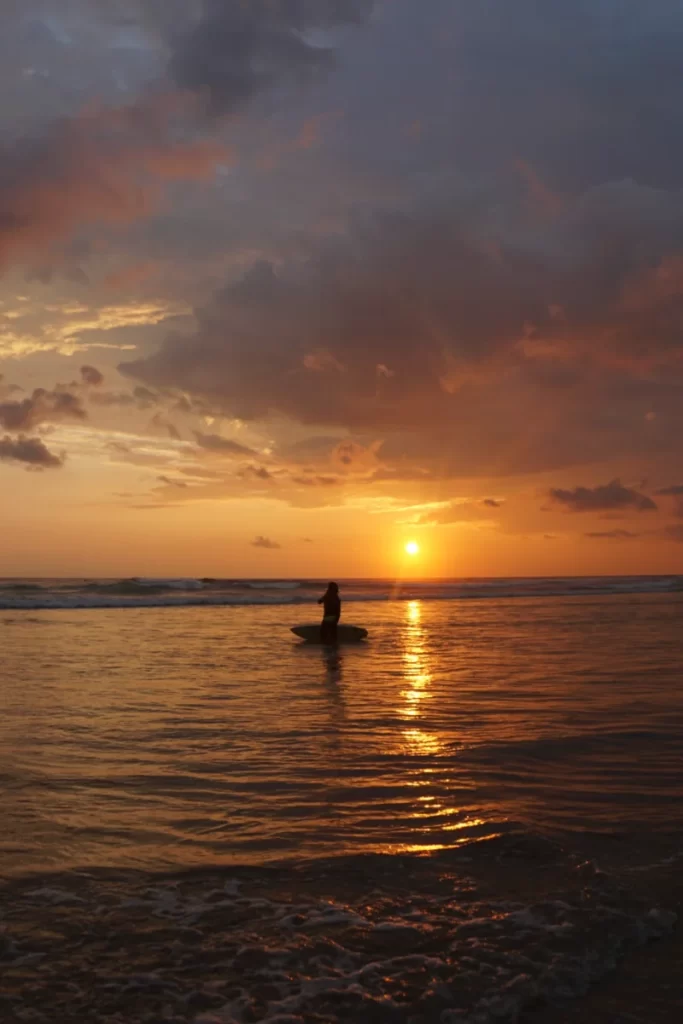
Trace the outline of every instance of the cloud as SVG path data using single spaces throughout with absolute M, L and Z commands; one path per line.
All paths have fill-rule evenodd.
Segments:
M 482 504 L 488 507 L 493 508 L 499 508 L 502 506 L 502 502 L 494 499 L 486 498 L 488 499 L 483 499 Z
M 624 308 L 624 296 L 674 244 L 683 244 L 683 196 L 665 195 L 627 183 L 602 186 L 574 199 L 560 218 L 539 224 L 525 209 L 518 190 L 491 191 L 452 179 L 434 186 L 434 194 L 408 206 L 350 220 L 344 233 L 310 242 L 303 258 L 285 257 L 277 266 L 262 260 L 216 293 L 208 306 L 197 310 L 198 331 L 190 337 L 170 337 L 156 354 L 120 365 L 121 372 L 154 386 L 182 387 L 209 404 L 219 414 L 254 422 L 278 415 L 308 426 L 382 436 L 384 460 L 439 467 L 440 476 L 497 475 L 555 469 L 620 455 L 678 449 L 673 424 L 683 423 L 670 383 L 683 379 L 683 350 L 677 325 L 683 313 L 683 292 L 635 313 Z M 313 369 L 307 357 L 323 348 L 345 371 Z M 642 407 L 659 409 L 658 423 L 644 423 Z M 377 366 L 391 367 L 391 375 L 378 378 Z
M 119 407 L 124 408 L 134 406 L 138 404 L 132 392 L 99 392 L 89 397 L 90 402 L 103 407 Z
M 146 334 L 152 335 L 158 325 L 169 324 L 176 319 L 187 314 L 187 307 L 179 302 L 130 302 L 117 305 L 97 305 L 96 297 L 87 303 L 82 301 L 45 302 L 40 292 L 32 295 L 31 302 L 19 301 L 0 309 L 0 355 L 19 358 L 39 352 L 54 352 L 67 356 L 93 349 L 116 349 L 122 351 L 135 349 Z
M 250 448 L 232 440 L 213 434 L 206 434 L 195 431 L 195 435 L 198 445 L 205 450 L 229 456 L 253 456 L 257 453 Z
M 280 415 L 328 433 L 349 431 L 386 439 L 383 455 L 390 469 L 424 467 L 444 478 L 534 472 L 679 449 L 683 418 L 674 391 L 683 381 L 683 275 L 678 257 L 683 250 L 683 165 L 670 158 L 671 132 L 683 95 L 676 57 L 683 39 L 683 14 L 672 5 L 627 3 L 616 20 L 612 3 L 577 2 L 568 18 L 566 0 L 532 2 L 437 0 L 423 5 L 397 0 L 381 4 L 362 32 L 346 35 L 337 68 L 298 112 L 301 124 L 318 109 L 345 111 L 330 138 L 293 171 L 268 178 L 267 187 L 240 178 L 239 199 L 249 240 L 239 250 L 276 254 L 253 265 L 239 281 L 229 280 L 198 313 L 198 332 L 124 368 L 144 380 L 182 384 L 226 414 L 254 421 Z M 266 88 L 291 80 L 289 59 L 279 45 L 292 34 L 336 46 L 340 5 L 264 3 L 210 3 L 195 30 L 174 43 L 174 74 L 188 89 L 206 89 L 216 110 L 234 110 Z M 263 223 L 265 189 L 273 208 L 287 206 L 284 227 Z M 421 131 L 407 143 L 404 127 L 418 120 Z M 295 207 L 289 203 L 295 180 L 302 182 Z M 310 32 L 320 9 L 327 24 Z M 643 127 L 643 104 L 654 111 Z
M 622 540 L 630 540 L 638 538 L 642 536 L 642 534 L 620 529 L 609 531 L 604 531 L 588 532 L 584 534 L 585 537 L 593 539 Z
M 494 522 L 481 507 L 486 503 L 465 499 L 456 499 L 451 501 L 440 501 L 421 506 L 415 506 L 415 514 L 406 521 L 419 526 L 442 526 L 481 521 L 486 525 L 490 525 Z M 413 512 L 412 508 L 405 508 L 405 512 Z
M 95 367 L 88 365 L 84 365 L 80 367 L 80 372 L 83 383 L 89 386 L 98 387 L 104 382 L 104 375 Z
M 454 0 L 452 23 L 456 33 L 451 57 L 459 71 L 456 81 L 467 82 L 469 102 L 463 130 L 462 147 L 474 149 L 474 158 L 484 152 L 491 161 L 515 149 L 534 165 L 540 164 L 567 188 L 590 181 L 630 176 L 662 185 L 680 177 L 677 171 L 667 167 L 664 144 L 672 116 L 683 100 L 683 86 L 675 74 L 676 56 L 683 34 L 683 16 L 675 4 L 657 3 L 646 8 L 630 0 L 618 5 L 619 17 L 613 4 L 579 0 L 572 4 L 570 16 L 565 0 L 544 0 L 541 13 L 534 0 L 518 0 L 512 5 L 503 0 L 477 4 Z M 652 112 L 645 124 L 637 113 L 645 108 Z M 482 140 L 480 124 L 491 126 Z
M 639 512 L 654 511 L 658 508 L 651 498 L 633 489 L 625 487 L 616 479 L 607 484 L 591 488 L 579 486 L 571 490 L 556 488 L 550 490 L 549 495 L 553 501 L 566 507 L 570 512 L 593 512 L 631 509 Z
M 281 545 L 267 537 L 259 535 L 251 542 L 251 546 L 258 548 L 269 550 L 276 550 L 281 548 Z
M 157 478 L 160 483 L 168 486 L 183 489 L 189 488 L 189 484 L 185 481 L 171 478 L 165 475 L 161 475 Z
M 4 143 L 0 149 L 0 270 L 38 252 L 69 239 L 78 228 L 87 225 L 126 225 L 150 214 L 162 199 L 164 183 L 176 180 L 203 180 L 213 173 L 218 163 L 229 160 L 224 146 L 201 140 L 177 141 L 173 139 L 173 109 L 167 103 L 137 104 L 126 107 L 90 110 L 55 123 L 42 138 Z
M 679 524 L 675 524 L 667 526 L 663 529 L 662 534 L 667 539 L 679 543 L 683 543 L 683 525 Z
M 33 391 L 31 397 L 18 401 L 9 400 L 0 403 L 0 425 L 10 431 L 22 431 L 31 429 L 43 423 L 73 420 L 81 421 L 86 419 L 87 415 L 79 396 L 65 390 L 57 390 L 49 391 L 39 387 Z
M 683 360 L 680 326 L 683 309 L 683 164 L 672 157 L 683 147 L 672 128 L 683 97 L 678 65 L 683 17 L 674 4 L 645 5 L 625 0 L 616 19 L 613 4 L 577 0 L 569 19 L 566 0 L 531 2 L 448 0 L 382 2 L 361 32 L 340 32 L 342 22 L 367 18 L 371 5 L 315 0 L 211 0 L 173 7 L 173 31 L 154 52 L 160 63 L 170 51 L 175 86 L 204 93 L 216 113 L 240 111 L 253 99 L 249 114 L 211 127 L 239 133 L 251 160 L 266 135 L 292 138 L 323 109 L 345 112 L 313 150 L 292 153 L 292 164 L 261 175 L 236 166 L 211 195 L 177 203 L 179 220 L 156 220 L 147 237 L 136 233 L 131 260 L 109 261 L 107 251 L 93 250 L 92 267 L 140 266 L 181 236 L 187 262 L 217 286 L 212 300 L 199 302 L 192 336 L 169 338 L 155 356 L 133 322 L 127 338 L 140 347 L 123 368 L 151 389 L 180 387 L 207 410 L 200 448 L 250 461 L 262 457 L 244 446 L 230 450 L 209 425 L 211 414 L 268 422 L 275 436 L 300 437 L 283 418 L 333 439 L 352 433 L 362 448 L 382 442 L 373 459 L 345 446 L 329 459 L 297 456 L 274 444 L 285 470 L 278 479 L 360 476 L 379 489 L 434 489 L 440 480 L 484 478 L 473 494 L 508 493 L 494 481 L 503 475 L 569 468 L 562 481 L 583 478 L 575 467 L 619 458 L 617 470 L 583 479 L 638 478 L 651 456 L 681 453 Z M 18 254 L 27 238 L 63 240 L 79 224 L 99 224 L 102 196 L 82 189 L 89 212 L 77 209 L 82 182 L 60 150 L 69 135 L 102 178 L 100 153 L 112 169 L 109 223 L 130 223 L 139 213 L 130 199 L 148 145 L 165 151 L 174 114 L 126 113 L 110 134 L 113 115 L 83 115 L 88 125 L 54 127 L 40 168 L 25 175 L 26 188 L 39 181 L 40 203 L 19 208 L 28 225 L 13 226 Z M 338 65 L 292 107 L 282 87 L 327 70 L 334 50 Z M 165 179 L 143 168 L 139 214 L 154 207 Z M 54 167 L 64 168 L 65 203 L 53 189 Z M 42 235 L 30 220 L 35 211 L 48 226 Z M 79 331 L 55 345 L 86 341 Z M 420 129 L 408 140 L 405 127 L 419 120 Z M 444 487 L 439 497 L 470 491 Z M 127 11 L 151 6 L 130 0 Z M 9 192 L 22 196 L 18 177 Z M 20 338 L 36 338 L 23 324 Z
M 372 9 L 374 0 L 251 0 L 207 0 L 203 16 L 191 32 L 180 38 L 172 55 L 170 69 L 175 80 L 181 87 L 205 94 L 214 113 L 222 114 L 234 112 L 259 93 L 279 85 L 304 83 L 333 65 L 332 46 L 312 40 L 311 33 L 361 21 Z
M 676 499 L 674 512 L 678 517 L 683 518 L 683 485 L 672 485 L 654 492 L 659 496 L 666 497 L 673 497 Z
M 41 439 L 24 437 L 12 438 L 6 436 L 0 439 L 0 460 L 20 462 L 31 468 L 41 469 L 48 468 L 60 468 L 63 464 L 63 459 L 50 452 Z
M 145 411 L 153 409 L 164 403 L 167 397 L 144 386 L 136 386 L 131 392 L 117 391 L 119 392 L 97 391 L 89 394 L 88 398 L 91 403 L 105 407 L 117 407 L 126 408 L 135 407 L 141 411 Z M 160 424 L 165 427 L 165 423 Z
M 301 475 L 292 477 L 292 483 L 300 486 L 309 487 L 331 487 L 339 485 L 342 482 L 339 477 L 316 474 L 311 475 Z
M 264 466 L 250 465 L 241 470 L 238 475 L 242 478 L 251 478 L 264 481 L 271 481 L 275 479 L 274 474 Z
M 171 439 L 181 441 L 182 439 L 182 435 L 176 426 L 161 413 L 156 413 L 152 419 L 151 426 L 164 430 Z
M 286 445 L 280 449 L 283 455 L 296 459 L 304 458 L 305 459 L 329 456 L 344 440 L 338 436 L 324 435 L 314 435 Z

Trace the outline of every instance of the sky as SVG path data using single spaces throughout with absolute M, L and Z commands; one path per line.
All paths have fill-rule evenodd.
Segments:
M 215 0 L 4 0 L 0 58 L 0 485 L 3 489 L 0 576 L 498 576 L 683 572 L 683 144 L 681 140 L 683 8 L 670 0 Z

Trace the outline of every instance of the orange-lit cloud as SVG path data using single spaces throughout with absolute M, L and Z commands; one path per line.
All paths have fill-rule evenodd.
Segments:
M 150 214 L 162 200 L 164 182 L 207 179 L 219 164 L 231 158 L 223 145 L 207 140 L 174 140 L 172 113 L 163 102 L 117 108 L 94 108 L 55 124 L 47 135 L 34 141 L 18 141 L 3 145 L 0 175 L 0 269 L 46 248 L 64 242 L 79 228 L 90 225 L 126 225 Z

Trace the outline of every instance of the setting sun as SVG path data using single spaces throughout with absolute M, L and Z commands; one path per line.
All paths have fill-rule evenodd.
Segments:
M 418 555 L 420 550 L 419 546 L 416 542 L 412 541 L 405 544 L 405 550 L 408 555 L 413 556 Z

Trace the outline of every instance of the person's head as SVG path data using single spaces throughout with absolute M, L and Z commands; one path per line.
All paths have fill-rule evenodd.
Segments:
M 338 593 L 339 589 L 338 583 L 334 582 L 330 582 L 328 585 L 328 592 L 334 593 Z

